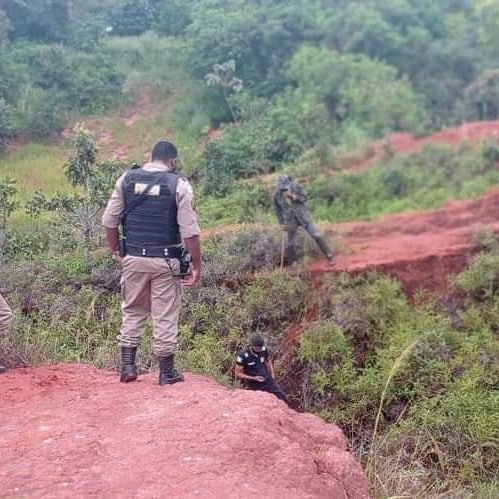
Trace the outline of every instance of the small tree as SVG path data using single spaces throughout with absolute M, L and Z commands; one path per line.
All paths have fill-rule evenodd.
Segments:
M 495 69 L 485 71 L 464 90 L 464 103 L 466 107 L 467 114 L 467 118 L 483 120 L 496 120 L 499 116 L 499 70 Z
M 231 60 L 222 64 L 215 64 L 213 67 L 213 72 L 205 75 L 205 80 L 209 86 L 221 87 L 224 99 L 231 113 L 234 123 L 238 120 L 229 99 L 229 92 L 240 93 L 243 89 L 243 81 L 235 77 L 236 65 L 235 60 Z
M 97 157 L 98 151 L 94 136 L 80 124 L 75 129 L 75 134 L 72 141 L 75 150 L 64 167 L 65 175 L 71 185 L 76 191 L 71 194 L 65 194 L 57 193 L 53 198 L 46 198 L 41 192 L 36 192 L 34 197 L 26 204 L 27 212 L 34 217 L 38 216 L 44 211 L 49 211 L 57 213 L 61 223 L 67 224 L 76 231 L 75 238 L 77 243 L 83 243 L 86 251 L 92 246 L 92 242 L 97 232 L 97 216 L 104 205 L 117 176 L 121 170 L 119 162 L 107 161 L 98 162 Z
M 4 252 L 7 229 L 8 220 L 14 211 L 19 207 L 19 202 L 13 198 L 17 195 L 16 181 L 6 176 L 0 183 L 0 264 L 3 264 L 4 256 Z
M 4 100 L 0 98 L 0 156 L 4 152 L 6 147 L 5 143 L 5 139 L 14 136 L 14 129 L 12 123 L 12 114 L 10 108 Z

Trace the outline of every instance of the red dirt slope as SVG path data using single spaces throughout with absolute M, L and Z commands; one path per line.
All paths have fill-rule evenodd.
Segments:
M 465 143 L 473 145 L 482 143 L 487 140 L 493 138 L 499 140 L 499 121 L 484 121 L 482 122 L 476 122 L 466 123 L 458 127 L 445 129 L 439 132 L 425 137 L 417 138 L 408 133 L 398 133 L 373 143 L 366 150 L 366 156 L 363 160 L 350 162 L 345 166 L 344 170 L 353 171 L 363 171 L 374 163 L 383 159 L 389 149 L 392 154 L 409 154 L 417 152 L 430 145 L 441 145 L 458 146 Z
M 227 389 L 206 378 L 188 374 L 185 383 L 159 388 L 154 375 L 147 375 L 128 385 L 120 384 L 115 373 L 102 372 L 85 365 L 66 365 L 52 368 L 21 369 L 8 372 L 0 378 L 1 421 L 0 444 L 0 497 L 59 498 L 236 498 L 256 494 L 262 498 L 368 498 L 367 482 L 360 466 L 346 450 L 346 441 L 340 429 L 313 416 L 294 412 L 270 394 Z
M 318 275 L 328 272 L 363 272 L 371 270 L 379 270 L 399 278 L 411 294 L 420 287 L 432 290 L 446 291 L 448 285 L 447 276 L 463 269 L 470 261 L 472 256 L 479 251 L 478 238 L 481 233 L 499 231 L 499 190 L 494 189 L 478 200 L 452 202 L 440 209 L 421 213 L 411 213 L 387 216 L 375 221 L 369 222 L 339 224 L 326 229 L 328 233 L 338 235 L 341 239 L 341 246 L 337 266 L 332 268 L 327 266 L 324 261 L 313 262 L 307 269 L 313 275 Z
M 396 133 L 372 143 L 367 146 L 362 150 L 340 160 L 339 170 L 332 169 L 327 172 L 320 172 L 327 175 L 336 175 L 342 171 L 355 172 L 361 172 L 367 169 L 375 163 L 384 159 L 389 151 L 394 155 L 415 153 L 430 145 L 445 145 L 457 147 L 462 144 L 478 145 L 491 138 L 499 140 L 499 121 L 468 122 L 458 127 L 449 128 L 425 137 L 418 138 L 409 133 Z M 266 185 L 274 184 L 283 172 L 276 172 L 256 177 Z M 306 182 L 306 176 L 299 179 Z M 255 179 L 247 179 L 248 183 Z

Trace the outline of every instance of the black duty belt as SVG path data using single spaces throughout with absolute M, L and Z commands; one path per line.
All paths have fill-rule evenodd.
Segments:
M 154 258 L 173 258 L 180 259 L 182 255 L 183 248 L 180 246 L 154 247 L 144 247 L 132 246 L 128 244 L 126 246 L 126 255 L 131 256 L 145 257 Z

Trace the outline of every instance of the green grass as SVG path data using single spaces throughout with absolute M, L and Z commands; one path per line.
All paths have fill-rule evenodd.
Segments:
M 18 151 L 0 158 L 0 179 L 8 176 L 15 179 L 17 183 L 18 195 L 20 200 L 24 201 L 31 198 L 35 191 L 42 191 L 46 194 L 50 195 L 57 191 L 66 192 L 71 189 L 64 177 L 63 166 L 67 154 L 61 146 L 38 144 L 40 143 L 31 143 L 21 147 Z
M 135 123 L 127 126 L 124 118 L 117 115 L 105 123 L 105 131 L 111 134 L 113 138 L 112 144 L 101 147 L 102 155 L 113 157 L 113 151 L 121 149 L 126 153 L 128 161 L 144 162 L 149 159 L 152 147 L 158 140 L 172 140 L 178 147 L 182 163 L 182 172 L 188 174 L 199 164 L 200 151 L 195 139 L 184 133 L 174 130 L 170 119 L 171 113 L 169 100 L 158 103 L 159 115 L 148 118 L 139 118 Z

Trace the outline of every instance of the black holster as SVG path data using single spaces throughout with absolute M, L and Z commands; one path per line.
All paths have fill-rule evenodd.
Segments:
M 126 240 L 124 237 L 120 237 L 119 242 L 119 254 L 123 259 L 126 255 Z

